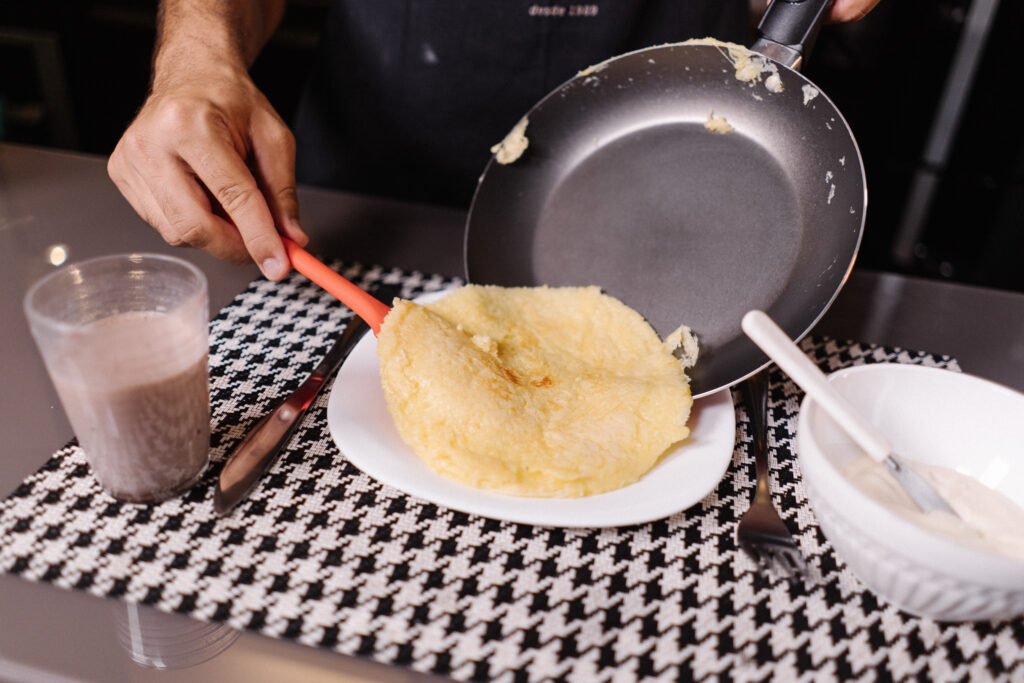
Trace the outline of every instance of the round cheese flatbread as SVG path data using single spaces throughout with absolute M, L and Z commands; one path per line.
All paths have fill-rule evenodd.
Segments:
M 518 496 L 575 497 L 605 492 L 630 484 L 647 472 L 670 446 L 689 436 L 686 423 L 693 400 L 681 365 L 640 314 L 596 288 L 510 288 L 470 285 L 426 306 L 397 299 L 378 336 L 381 379 L 388 406 L 402 439 L 436 472 L 468 485 Z

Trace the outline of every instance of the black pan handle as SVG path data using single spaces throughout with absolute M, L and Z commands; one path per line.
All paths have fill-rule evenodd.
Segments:
M 767 56 L 795 70 L 800 70 L 813 45 L 819 30 L 832 4 L 832 0 L 771 0 L 758 26 L 756 39 L 750 49 Z

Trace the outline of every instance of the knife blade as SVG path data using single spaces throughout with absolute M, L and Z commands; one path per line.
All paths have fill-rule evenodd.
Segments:
M 308 409 L 327 381 L 342 364 L 357 343 L 370 328 L 360 317 L 354 315 L 339 338 L 305 381 L 283 401 L 257 422 L 228 457 L 219 475 L 214 492 L 214 509 L 220 516 L 227 515 L 250 491 L 258 480 L 273 464 L 301 421 Z M 401 293 L 399 287 L 391 285 L 381 285 L 373 295 L 388 303 Z

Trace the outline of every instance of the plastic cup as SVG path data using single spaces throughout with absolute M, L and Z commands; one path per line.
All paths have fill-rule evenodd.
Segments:
M 151 502 L 168 498 L 192 486 L 202 475 L 209 461 L 208 299 L 206 278 L 200 270 L 179 258 L 153 254 L 127 254 L 102 257 L 63 267 L 34 284 L 25 297 L 24 306 L 30 329 L 86 459 L 101 486 L 115 498 L 130 502 Z

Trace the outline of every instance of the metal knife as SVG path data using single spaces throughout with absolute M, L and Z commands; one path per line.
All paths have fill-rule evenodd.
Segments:
M 249 492 L 257 481 L 276 460 L 282 448 L 286 445 L 311 404 L 329 378 L 342 364 L 356 344 L 370 328 L 360 317 L 354 315 L 338 340 L 305 381 L 290 395 L 254 426 L 227 459 L 220 473 L 214 492 L 214 509 L 222 516 L 228 514 Z M 401 292 L 397 286 L 382 285 L 373 295 L 389 304 Z

